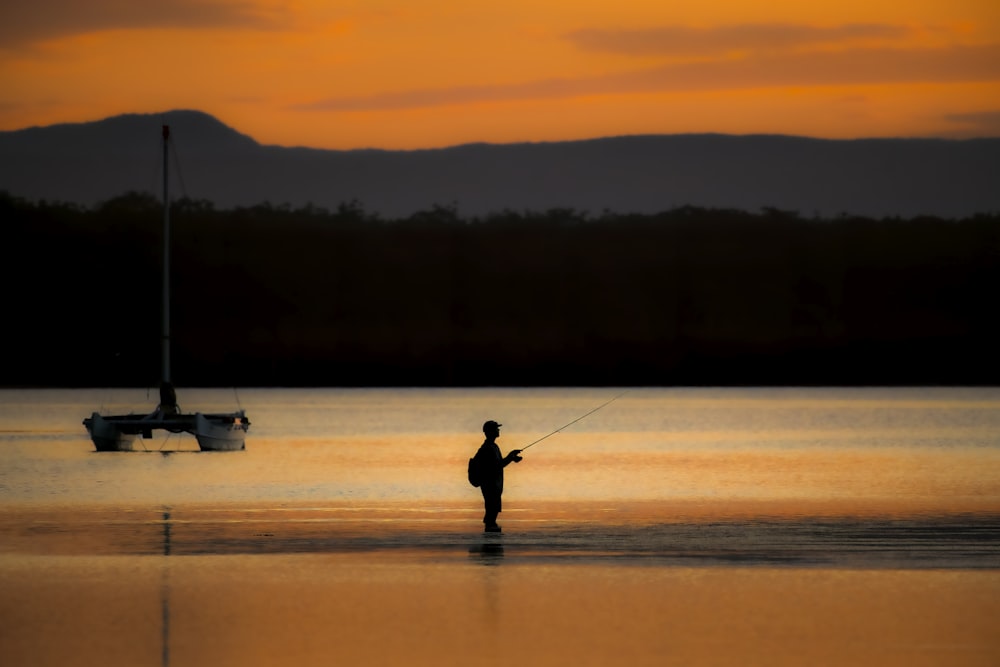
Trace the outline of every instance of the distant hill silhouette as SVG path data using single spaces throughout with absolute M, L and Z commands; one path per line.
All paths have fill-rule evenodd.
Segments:
M 950 218 L 1000 210 L 1000 139 L 954 140 L 912 139 L 821 140 L 783 136 L 680 135 L 616 137 L 581 141 L 495 145 L 477 144 L 417 151 L 354 150 L 344 151 L 265 146 L 199 111 L 173 111 L 161 114 L 125 115 L 100 121 L 0 132 L 0 190 L 32 200 L 66 201 L 91 206 L 132 190 L 159 192 L 159 125 L 168 123 L 173 128 L 181 179 L 174 179 L 173 192 L 228 208 L 265 203 L 332 208 L 354 200 L 370 213 L 395 219 L 439 205 L 454 208 L 464 216 L 478 216 L 505 210 L 540 211 L 563 207 L 585 212 L 652 213 L 687 205 L 755 211 L 768 207 L 797 212 L 805 217 L 850 214 L 875 217 L 928 215 Z

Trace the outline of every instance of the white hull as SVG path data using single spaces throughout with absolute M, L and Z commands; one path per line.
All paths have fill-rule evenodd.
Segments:
M 87 427 L 89 433 L 97 451 L 132 451 L 137 437 L 136 433 L 125 433 L 114 423 L 105 419 L 94 411 Z
M 249 424 L 242 410 L 228 415 L 216 415 L 206 416 L 201 413 L 196 413 L 193 432 L 202 451 L 239 451 L 245 449 L 245 437 Z
M 173 433 L 188 433 L 195 436 L 201 451 L 241 451 L 245 449 L 245 439 L 250 423 L 243 411 L 230 413 L 163 414 L 158 412 L 148 415 L 103 416 L 95 412 L 84 423 L 97 451 L 134 451 L 136 441 L 139 437 L 151 439 L 155 430 L 163 430 Z

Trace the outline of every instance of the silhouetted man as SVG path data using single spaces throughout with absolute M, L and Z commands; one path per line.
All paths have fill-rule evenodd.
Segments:
M 480 487 L 484 499 L 485 511 L 483 520 L 485 532 L 501 532 L 501 528 L 496 522 L 498 515 L 502 510 L 501 498 L 503 490 L 503 470 L 510 462 L 521 462 L 520 450 L 512 450 L 504 458 L 496 441 L 500 434 L 500 424 L 490 419 L 483 426 L 485 440 L 475 455 L 479 466 L 481 483 Z

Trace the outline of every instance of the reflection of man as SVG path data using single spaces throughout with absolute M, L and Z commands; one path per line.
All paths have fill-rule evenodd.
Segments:
M 481 483 L 480 488 L 484 497 L 485 512 L 483 520 L 485 532 L 501 532 L 501 528 L 496 522 L 497 516 L 502 510 L 501 498 L 503 490 L 503 469 L 511 462 L 519 462 L 523 459 L 519 455 L 521 450 L 512 450 L 504 458 L 496 441 L 500 434 L 500 424 L 490 419 L 483 426 L 485 440 L 475 455 L 479 467 Z

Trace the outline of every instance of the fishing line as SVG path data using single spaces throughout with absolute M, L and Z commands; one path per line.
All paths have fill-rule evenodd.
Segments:
M 629 391 L 626 390 L 609 400 L 579 417 L 566 424 L 537 440 L 521 448 L 520 451 L 523 451 L 574 424 L 594 413 L 613 402 Z

